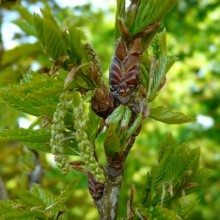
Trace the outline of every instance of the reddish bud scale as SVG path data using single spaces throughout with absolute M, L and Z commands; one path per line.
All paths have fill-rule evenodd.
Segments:
M 139 78 L 141 55 L 142 50 L 141 43 L 141 38 L 136 38 L 133 43 L 130 47 L 130 49 L 128 49 L 124 40 L 120 39 L 117 44 L 115 52 L 110 69 L 109 79 L 110 83 L 110 87 L 112 95 L 114 96 L 119 103 L 126 104 L 131 100 L 132 94 L 138 88 L 140 80 Z
M 101 87 L 96 89 L 94 94 L 91 100 L 92 108 L 94 112 L 98 115 L 103 118 L 107 118 L 108 115 L 113 111 L 115 107 L 115 103 L 114 99 L 112 95 L 109 91 L 107 87 L 103 84 Z
M 102 196 L 104 188 L 104 184 L 102 183 L 100 183 L 97 181 L 96 180 L 91 173 L 88 173 L 88 177 L 89 189 L 90 194 L 95 201 L 99 200 Z

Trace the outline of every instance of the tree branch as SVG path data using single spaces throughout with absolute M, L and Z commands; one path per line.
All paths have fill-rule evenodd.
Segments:
M 96 206 L 98 210 L 100 220 L 116 220 L 117 218 L 118 206 L 119 194 L 123 177 L 124 169 L 126 160 L 129 152 L 133 145 L 135 141 L 136 136 L 138 135 L 141 129 L 141 126 L 131 137 L 129 141 L 125 151 L 121 154 L 117 154 L 111 162 L 110 161 L 110 164 L 108 160 L 105 177 L 106 175 L 106 181 L 104 185 L 104 190 L 101 198 L 97 200 L 94 200 Z

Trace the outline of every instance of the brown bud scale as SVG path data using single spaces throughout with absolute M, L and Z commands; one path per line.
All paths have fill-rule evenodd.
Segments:
M 91 100 L 91 102 L 92 108 L 95 113 L 103 118 L 107 118 L 108 115 L 114 110 L 115 106 L 115 101 L 112 95 L 109 91 L 107 87 L 103 84 L 102 86 L 96 89 L 94 94 Z
M 136 38 L 129 48 L 127 48 L 125 41 L 122 39 L 119 40 L 117 45 L 116 47 L 115 54 L 112 60 L 109 77 L 111 93 L 119 103 L 126 104 L 131 100 L 131 96 L 134 91 L 138 88 L 140 81 L 139 73 L 140 71 L 140 65 L 142 49 L 141 46 L 141 38 Z

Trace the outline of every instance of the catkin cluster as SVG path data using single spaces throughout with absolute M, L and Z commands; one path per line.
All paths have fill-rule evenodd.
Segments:
M 94 177 L 98 182 L 103 183 L 105 179 L 103 172 L 103 171 L 100 167 L 94 155 L 94 149 L 88 138 L 88 135 L 86 131 L 86 122 L 87 116 L 85 112 L 85 106 L 83 105 L 83 101 L 81 100 L 79 105 L 78 106 L 74 108 L 74 126 L 76 130 L 75 134 L 75 138 L 78 143 L 78 145 L 80 152 L 82 158 L 86 165 L 88 170 Z
M 57 106 L 56 110 L 53 116 L 53 123 L 51 127 L 51 137 L 50 142 L 52 150 L 52 152 L 55 156 L 54 158 L 57 165 L 65 175 L 69 170 L 69 165 L 66 157 L 64 154 L 64 147 L 63 140 L 65 136 L 64 133 L 65 129 L 64 118 L 67 113 L 68 109 L 72 109 L 72 101 L 71 96 L 68 92 L 64 92 L 60 97 L 60 101 Z

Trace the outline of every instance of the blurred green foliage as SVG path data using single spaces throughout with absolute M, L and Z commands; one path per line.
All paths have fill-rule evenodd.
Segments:
M 136 197 L 141 196 L 145 187 L 147 173 L 156 163 L 160 144 L 171 131 L 179 143 L 186 142 L 193 147 L 200 147 L 201 153 L 201 165 L 211 170 L 211 175 L 205 186 L 199 192 L 199 204 L 189 218 L 205 220 L 220 219 L 219 215 L 220 199 L 219 195 L 220 185 L 220 152 L 219 148 L 220 138 L 219 134 L 220 126 L 220 98 L 219 94 L 220 84 L 220 56 L 219 52 L 220 46 L 219 36 L 220 30 L 220 6 L 218 0 L 204 1 L 189 0 L 191 1 L 181 1 L 167 17 L 164 22 L 168 36 L 168 52 L 178 55 L 178 60 L 167 76 L 167 84 L 162 90 L 155 104 L 164 105 L 177 111 L 182 111 L 188 115 L 196 117 L 199 121 L 185 125 L 165 125 L 150 119 L 146 121 L 127 161 L 120 199 L 122 205 L 119 211 L 119 217 L 126 215 L 126 202 L 129 196 L 129 189 L 134 183 L 136 190 Z M 91 3 L 82 6 L 62 8 L 53 1 L 48 1 L 63 29 L 67 28 L 68 24 L 72 24 L 83 30 L 85 36 L 92 44 L 100 56 L 106 78 L 114 47 L 114 5 L 104 10 L 94 7 Z M 87 189 L 86 177 L 79 173 L 73 172 L 64 177 L 54 166 L 53 159 L 49 154 L 39 153 L 40 161 L 44 169 L 42 180 L 43 187 L 49 189 L 56 194 L 63 190 L 69 181 L 77 176 L 80 179 L 74 192 L 67 202 L 67 207 L 71 207 L 70 212 L 71 219 L 97 219 L 97 214 Z M 0 175 L 3 179 L 11 199 L 17 197 L 15 192 L 22 188 L 28 189 L 30 180 L 28 176 L 32 171 L 35 165 L 33 152 L 15 142 L 1 141 L 0 146 Z M 0 69 L 0 86 L 3 87 L 18 82 L 27 71 L 35 68 L 42 73 L 50 70 L 51 64 L 48 60 L 47 55 L 35 44 L 29 45 L 25 51 L 20 51 L 19 46 L 10 51 L 4 48 L 4 43 L 1 36 L 0 56 L 1 60 Z M 14 23 L 21 27 L 24 32 L 14 33 L 14 37 L 20 46 L 27 43 L 29 33 L 27 33 L 22 21 L 28 19 L 28 15 L 20 11 L 16 5 L 23 4 L 28 8 L 32 6 L 40 7 L 44 1 L 20 1 L 10 3 L 2 0 L 2 9 L 0 13 L 0 23 L 13 12 L 20 12 L 18 17 Z M 0 128 L 18 128 L 18 117 L 34 119 L 7 106 L 0 106 Z M 101 154 L 101 148 L 100 144 L 104 137 L 100 134 L 97 144 Z M 3 54 L 10 57 L 5 63 Z M 38 125 L 37 121 L 33 126 Z

